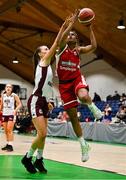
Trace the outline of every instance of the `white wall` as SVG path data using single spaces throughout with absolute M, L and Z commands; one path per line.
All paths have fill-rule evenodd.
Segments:
M 105 100 L 106 96 L 110 94 L 113 95 L 115 90 L 117 90 L 120 94 L 125 93 L 126 93 L 126 76 L 125 76 L 119 72 L 111 66 L 108 64 L 102 59 L 103 60 L 98 60 L 86 66 L 81 69 L 82 73 L 85 75 L 87 83 L 89 84 L 91 98 L 92 97 L 94 96 L 94 92 L 96 92 L 100 95 L 103 100 Z M 91 55 L 85 55 L 82 57 L 82 61 L 81 64 L 86 64 L 84 63 L 88 62 L 96 56 L 93 54 Z
M 33 86 L 29 83 L 17 75 L 6 68 L 4 66 L 0 65 L 0 84 L 5 84 L 10 83 L 16 85 L 18 85 L 22 88 L 27 88 L 27 97 L 29 97 L 29 96 L 32 92 Z M 27 100 L 22 100 L 23 105 L 26 106 L 27 102 Z

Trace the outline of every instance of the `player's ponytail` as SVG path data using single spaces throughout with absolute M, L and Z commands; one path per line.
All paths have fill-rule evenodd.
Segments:
M 34 77 L 35 75 L 36 68 L 38 64 L 38 63 L 40 60 L 39 51 L 40 53 L 40 47 L 38 47 L 35 52 L 33 56 L 33 60 L 34 68 Z

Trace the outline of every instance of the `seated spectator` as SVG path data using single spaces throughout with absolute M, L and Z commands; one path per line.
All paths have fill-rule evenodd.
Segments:
M 123 93 L 121 97 L 120 96 L 119 105 L 121 106 L 122 105 L 126 105 L 126 97 L 124 93 Z
M 101 99 L 100 95 L 98 95 L 95 91 L 94 94 L 93 102 L 101 101 Z
M 116 115 L 116 116 L 118 119 L 120 123 L 121 121 L 125 123 L 126 125 L 126 105 L 122 105 L 119 109 L 119 110 Z
M 32 122 L 31 118 L 28 112 L 25 117 L 21 117 L 20 119 L 20 115 L 17 119 L 15 125 L 15 129 L 18 130 L 18 133 L 26 133 L 30 132 L 32 126 L 32 128 L 34 128 Z
M 126 99 L 126 94 L 124 93 L 122 93 L 122 97 L 125 97 Z
M 64 112 L 59 112 L 59 115 L 57 117 L 58 121 L 61 122 L 67 122 L 69 119 L 69 117 L 66 111 L 62 111 Z
M 113 99 L 112 95 L 108 95 L 106 98 L 106 102 L 107 101 L 113 100 Z
M 112 109 L 108 103 L 105 107 L 103 114 L 104 114 L 103 117 L 102 123 L 103 122 L 110 123 L 112 120 Z
M 120 96 L 118 92 L 119 91 L 115 91 L 113 96 L 113 100 L 120 100 Z

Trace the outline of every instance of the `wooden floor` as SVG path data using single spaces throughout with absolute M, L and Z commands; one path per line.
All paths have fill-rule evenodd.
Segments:
M 114 145 L 110 144 L 102 143 L 89 142 L 90 146 L 91 146 L 90 157 L 89 161 L 84 163 L 81 162 L 81 159 L 80 146 L 78 142 L 73 140 L 48 137 L 46 140 L 46 143 L 44 153 L 44 157 L 45 159 L 56 160 L 56 161 L 68 163 L 77 165 L 91 168 L 95 169 L 108 171 L 115 172 L 121 174 L 126 175 L 126 145 Z M 1 150 L 1 147 L 0 149 L 0 155 L 24 155 L 27 151 L 29 148 L 34 137 L 30 136 L 21 135 L 15 134 L 14 148 L 14 152 L 6 152 Z M 3 133 L 1 131 L 0 136 L 0 147 L 6 144 L 5 143 L 5 138 Z

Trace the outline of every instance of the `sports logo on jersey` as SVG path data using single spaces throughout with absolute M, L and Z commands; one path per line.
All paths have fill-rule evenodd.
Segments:
M 61 62 L 63 66 L 67 66 L 71 67 L 74 66 L 75 68 L 76 64 L 77 63 L 74 63 L 69 60 L 70 61 L 63 61 Z
M 43 113 L 42 109 L 39 109 L 39 114 L 43 114 Z

